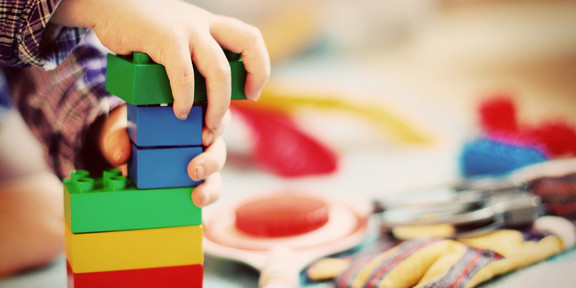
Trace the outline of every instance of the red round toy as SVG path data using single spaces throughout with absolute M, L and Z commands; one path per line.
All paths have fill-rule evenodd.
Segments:
M 262 197 L 245 203 L 237 208 L 235 212 L 235 225 L 238 230 L 251 235 L 261 237 L 285 237 L 298 235 L 313 231 L 321 227 L 329 221 L 329 207 L 328 203 L 320 199 L 299 195 L 287 194 L 280 197 Z

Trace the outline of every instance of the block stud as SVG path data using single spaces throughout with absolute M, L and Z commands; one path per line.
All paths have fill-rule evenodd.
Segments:
M 145 53 L 133 52 L 133 62 L 136 64 L 147 64 L 152 63 L 151 58 L 146 54 Z
M 71 179 L 74 180 L 80 179 L 82 178 L 86 178 L 90 176 L 89 171 L 85 170 L 76 170 L 71 173 Z
M 116 191 L 125 189 L 127 185 L 127 178 L 122 176 L 115 176 L 110 179 L 106 185 L 107 188 L 112 191 Z
M 86 178 L 81 178 L 75 179 L 73 180 L 76 186 L 76 188 L 79 192 L 83 193 L 84 192 L 88 192 L 94 189 L 95 182 L 96 181 L 92 178 L 84 177 Z
M 109 188 L 109 186 L 108 186 L 111 179 L 118 176 L 122 176 L 121 173 L 122 172 L 118 169 L 114 168 L 114 169 L 105 170 L 103 173 L 102 180 L 102 185 L 105 187 Z

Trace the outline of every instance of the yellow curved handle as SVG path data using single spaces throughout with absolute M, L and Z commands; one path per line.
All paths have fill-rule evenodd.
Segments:
M 303 107 L 311 107 L 322 110 L 340 110 L 358 115 L 374 123 L 390 136 L 392 140 L 400 144 L 407 144 L 428 145 L 433 142 L 432 136 L 424 132 L 420 128 L 387 109 L 380 104 L 376 105 L 361 105 L 342 100 L 334 95 L 320 95 L 312 93 L 309 94 L 300 92 L 292 93 L 281 92 L 276 86 L 269 85 L 263 92 L 256 105 L 288 112 L 292 112 L 297 109 Z

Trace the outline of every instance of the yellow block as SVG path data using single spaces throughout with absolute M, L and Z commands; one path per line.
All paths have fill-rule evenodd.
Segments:
M 203 229 L 201 225 L 153 229 L 91 233 L 73 234 L 66 223 L 65 239 L 66 243 L 66 255 L 74 273 L 109 271 L 162 267 L 197 264 L 203 263 L 202 236 Z

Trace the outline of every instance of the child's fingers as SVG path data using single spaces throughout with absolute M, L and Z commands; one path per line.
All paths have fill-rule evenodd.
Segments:
M 212 144 L 213 145 L 208 146 L 204 152 L 197 156 L 189 163 L 188 168 L 188 173 L 189 177 L 195 181 L 199 181 L 205 179 L 210 175 L 216 173 L 221 170 L 224 165 L 226 161 L 226 145 L 222 138 L 216 138 Z
M 174 114 L 180 119 L 185 119 L 187 118 L 194 101 L 194 69 L 193 67 L 188 42 L 180 41 L 177 43 L 172 43 L 171 46 L 176 47 L 173 49 L 165 50 L 162 56 L 159 56 L 160 59 L 155 59 L 154 55 L 151 55 L 154 61 L 161 63 L 166 67 L 167 76 L 168 76 L 174 100 Z
M 210 34 L 206 33 L 206 35 L 198 35 L 200 39 L 196 39 L 195 43 L 201 43 L 201 45 L 196 45 L 191 48 L 193 52 L 192 59 L 197 70 L 203 75 L 206 80 L 207 99 L 208 103 L 205 119 L 205 124 L 209 129 L 216 130 L 219 126 L 225 113 L 229 109 L 231 94 L 231 69 L 228 61 L 222 49 L 216 41 L 212 38 Z
M 218 43 L 227 49 L 235 53 L 241 53 L 243 62 L 248 73 L 246 81 L 245 90 L 247 98 L 254 101 L 258 99 L 266 82 L 270 75 L 270 61 L 267 49 L 261 33 L 257 28 L 233 18 L 221 17 L 211 28 L 211 34 Z
M 202 142 L 203 146 L 209 146 L 213 143 L 214 139 L 216 139 L 223 134 L 226 129 L 230 123 L 231 119 L 231 114 L 229 108 L 224 115 L 224 116 L 221 123 L 216 130 L 208 129 L 207 127 L 203 127 Z
M 222 189 L 222 182 L 221 178 L 220 173 L 215 173 L 206 178 L 204 182 L 195 188 L 192 194 L 192 200 L 196 206 L 200 207 L 204 207 L 208 205 L 217 201 L 220 196 Z

